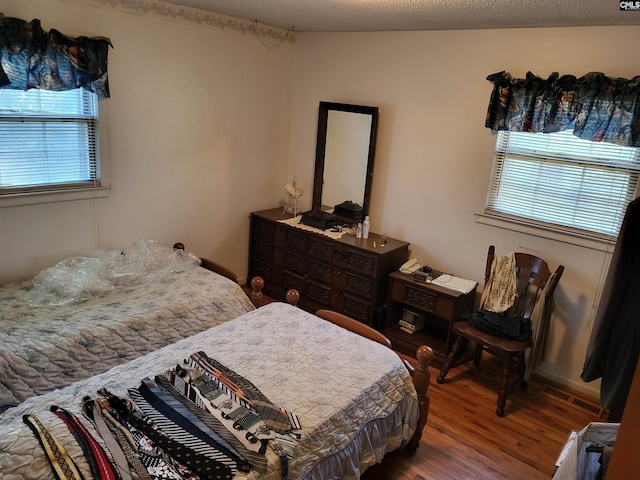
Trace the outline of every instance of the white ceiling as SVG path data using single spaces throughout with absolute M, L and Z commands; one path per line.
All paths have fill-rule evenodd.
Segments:
M 197 8 L 287 29 L 294 27 L 297 32 L 343 32 L 423 30 L 543 27 L 634 25 L 640 25 L 640 11 L 621 11 L 619 0 L 168 0 L 173 4 Z

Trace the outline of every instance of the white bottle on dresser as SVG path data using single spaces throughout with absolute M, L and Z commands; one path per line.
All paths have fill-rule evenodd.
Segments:
M 369 216 L 365 216 L 365 218 L 362 227 L 362 238 L 367 239 L 369 236 L 370 227 L 370 223 Z

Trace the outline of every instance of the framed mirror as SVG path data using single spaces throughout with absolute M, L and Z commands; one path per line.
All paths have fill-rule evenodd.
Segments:
M 362 207 L 362 216 L 368 215 L 373 173 L 378 117 L 378 107 L 326 102 L 320 102 L 319 109 L 312 207 L 312 211 L 328 211 L 338 205 L 348 201 L 356 203 Z

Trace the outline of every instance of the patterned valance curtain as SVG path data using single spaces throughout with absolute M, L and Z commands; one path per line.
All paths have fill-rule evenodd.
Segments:
M 487 80 L 494 84 L 487 113 L 485 126 L 494 131 L 502 130 L 524 132 L 535 132 L 550 133 L 573 128 L 573 134 L 582 139 L 636 147 L 640 147 L 640 75 L 629 79 L 608 77 L 598 72 L 591 72 L 579 78 L 572 75 L 559 76 L 555 71 L 546 80 L 528 72 L 525 79 L 514 79 L 504 71 L 487 76 Z
M 6 17 L 0 13 L 0 88 L 6 88 L 24 90 L 35 88 L 50 90 L 68 90 L 78 88 L 84 88 L 102 97 L 109 97 L 107 66 L 108 49 L 112 45 L 109 39 L 104 37 L 69 37 L 53 29 L 47 32 L 41 28 L 40 21 L 36 19 L 29 22 L 14 18 Z

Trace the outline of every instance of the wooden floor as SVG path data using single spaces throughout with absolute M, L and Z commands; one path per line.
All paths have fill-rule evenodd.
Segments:
M 372 467 L 362 476 L 362 480 L 423 480 L 516 479 L 551 479 L 557 457 L 570 429 L 583 429 L 590 421 L 604 421 L 593 413 L 563 402 L 542 392 L 543 385 L 532 380 L 525 391 L 517 387 L 508 399 L 505 416 L 501 418 L 495 415 L 497 392 L 494 380 L 463 364 L 450 371 L 443 385 L 436 384 L 437 369 L 432 369 L 430 392 L 431 401 L 428 422 L 423 434 L 419 449 L 413 454 L 405 451 L 393 452 L 387 455 L 381 464 Z

